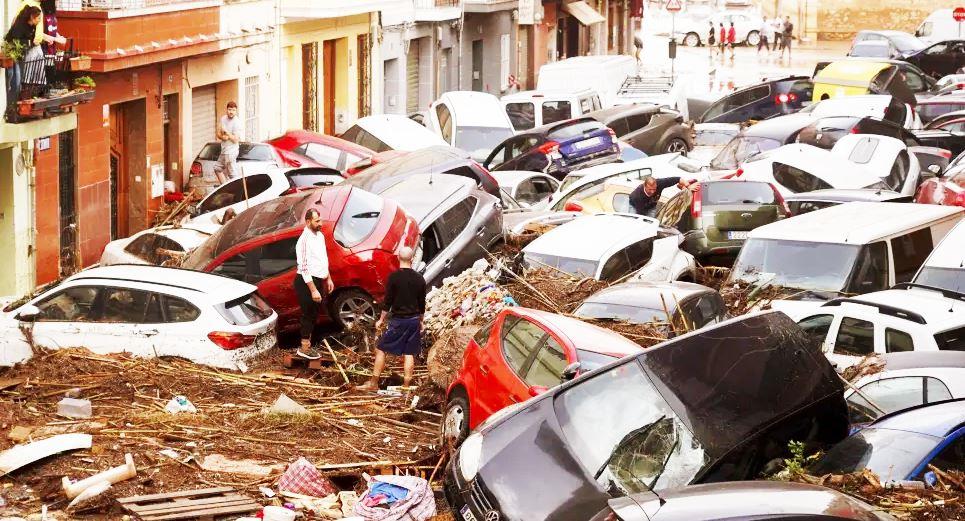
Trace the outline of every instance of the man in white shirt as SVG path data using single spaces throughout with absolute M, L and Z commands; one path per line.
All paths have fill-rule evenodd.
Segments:
M 323 299 L 322 290 L 327 295 L 335 289 L 330 276 L 325 237 L 322 231 L 322 220 L 319 211 L 313 208 L 306 212 L 304 229 L 296 244 L 297 273 L 294 282 L 294 288 L 302 313 L 300 324 L 301 344 L 296 353 L 303 358 L 312 359 L 320 358 L 319 352 L 312 347 L 311 338 L 318 316 L 320 306 Z
M 757 46 L 757 52 L 759 57 L 762 49 L 763 48 L 769 55 L 771 48 L 770 43 L 773 39 L 773 26 L 768 19 L 762 17 L 761 21 L 761 25 L 759 29 L 759 42 Z
M 221 142 L 221 150 L 218 162 L 214 169 L 220 183 L 224 183 L 228 180 L 241 176 L 237 163 L 239 152 L 239 145 L 243 131 L 242 125 L 237 114 L 237 103 L 231 100 L 226 106 L 226 114 L 220 118 L 216 136 Z

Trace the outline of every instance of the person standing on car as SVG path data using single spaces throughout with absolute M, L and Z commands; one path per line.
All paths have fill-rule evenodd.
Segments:
M 794 27 L 791 21 L 790 16 L 786 16 L 783 28 L 782 44 L 781 46 L 780 55 L 783 60 L 785 48 L 787 51 L 787 55 L 789 62 L 791 57 L 791 45 L 793 37 L 793 31 Z
M 675 185 L 681 189 L 696 185 L 695 181 L 688 181 L 678 177 L 671 177 L 656 179 L 651 176 L 647 176 L 641 184 L 633 190 L 629 196 L 629 201 L 631 206 L 637 214 L 652 217 L 656 216 L 657 205 L 662 191 L 667 188 Z
M 735 49 L 734 49 L 736 42 L 736 31 L 735 27 L 734 22 L 730 22 L 727 34 L 727 46 L 730 50 L 730 58 L 732 62 L 735 57 Z
M 237 160 L 239 153 L 239 145 L 243 131 L 240 119 L 237 115 L 237 105 L 235 101 L 228 101 L 226 108 L 226 114 L 220 118 L 216 136 L 221 142 L 221 149 L 218 163 L 213 167 L 220 183 L 224 184 L 227 180 L 239 177 L 241 173 L 238 169 Z
M 709 29 L 707 43 L 711 60 L 713 60 L 716 46 L 716 31 L 712 19 L 709 22 Z
M 320 353 L 312 347 L 311 337 L 317 320 L 320 306 L 323 300 L 323 293 L 330 294 L 335 288 L 330 276 L 325 236 L 322 231 L 322 220 L 319 210 L 312 208 L 305 213 L 305 228 L 296 243 L 296 253 L 297 269 L 293 285 L 302 315 L 300 322 L 301 344 L 295 354 L 307 359 L 320 359 Z
M 421 324 L 426 305 L 426 282 L 422 275 L 411 267 L 414 254 L 413 248 L 403 247 L 399 253 L 400 268 L 388 277 L 382 313 L 376 324 L 376 329 L 380 329 L 388 320 L 388 327 L 379 339 L 371 380 L 357 389 L 371 391 L 378 390 L 380 377 L 385 365 L 386 355 L 403 356 L 403 387 L 410 387 L 415 363 L 415 355 L 420 354 L 422 349 Z

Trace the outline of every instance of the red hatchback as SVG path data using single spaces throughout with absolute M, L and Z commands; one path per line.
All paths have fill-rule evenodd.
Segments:
M 292 130 L 279 137 L 266 141 L 273 146 L 286 164 L 293 167 L 306 166 L 322 166 L 344 172 L 350 166 L 363 159 L 372 157 L 375 153 L 366 147 L 335 137 L 304 130 Z
M 926 180 L 918 187 L 914 201 L 918 203 L 957 206 L 965 207 L 965 169 L 956 173 Z
M 185 259 L 182 267 L 223 275 L 257 285 L 259 292 L 278 314 L 278 331 L 290 331 L 298 328 L 300 312 L 293 286 L 296 269 L 295 245 L 304 228 L 305 213 L 311 207 L 321 212 L 331 275 L 336 289 L 319 312 L 319 321 L 334 319 L 343 327 L 352 327 L 356 322 L 376 320 L 377 304 L 383 300 L 388 275 L 398 268 L 398 251 L 404 246 L 415 248 L 419 240 L 418 224 L 397 203 L 349 185 L 337 185 L 333 187 L 300 192 L 262 203 L 242 212 L 209 238 Z
M 616 333 L 573 318 L 527 308 L 513 307 L 502 310 L 492 322 L 482 327 L 467 346 L 460 371 L 448 390 L 443 426 L 443 438 L 457 444 L 474 428 L 493 414 L 506 407 L 524 401 L 584 372 L 600 367 L 625 356 L 641 352 L 640 346 Z

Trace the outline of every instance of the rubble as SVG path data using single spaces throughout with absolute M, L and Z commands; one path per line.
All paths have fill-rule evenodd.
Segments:
M 133 461 L 133 457 L 129 453 L 124 456 L 124 464 L 104 471 L 77 482 L 73 482 L 66 476 L 62 478 L 62 484 L 65 494 L 68 499 L 72 499 L 78 496 L 88 488 L 102 482 L 107 482 L 112 484 L 132 478 L 137 475 L 137 469 Z
M 86 419 L 92 417 L 92 405 L 90 400 L 71 398 L 63 398 L 58 404 L 57 414 L 64 417 L 78 419 Z
M 493 318 L 504 306 L 514 304 L 509 294 L 497 285 L 496 278 L 499 274 L 499 269 L 492 269 L 486 260 L 480 259 L 470 268 L 458 275 L 444 279 L 443 285 L 428 292 L 423 325 L 424 338 L 431 344 L 445 331 L 450 331 L 465 325 L 480 324 Z

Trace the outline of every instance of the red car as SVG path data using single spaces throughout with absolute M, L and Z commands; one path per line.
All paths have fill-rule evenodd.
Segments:
M 931 204 L 948 205 L 965 207 L 965 170 L 941 177 L 928 179 L 921 184 L 918 189 L 914 200 L 918 203 Z
M 640 346 L 616 333 L 573 318 L 526 308 L 514 307 L 502 310 L 492 322 L 482 327 L 467 346 L 460 371 L 448 390 L 443 426 L 443 437 L 456 444 L 466 437 L 470 431 L 493 414 L 510 405 L 524 401 L 584 372 L 600 367 L 625 356 L 641 352 Z
M 346 171 L 345 175 L 348 177 L 358 174 L 373 166 L 399 158 L 409 153 L 408 151 L 392 150 L 376 153 L 372 156 L 361 160 L 349 166 Z
M 262 203 L 239 214 L 185 258 L 183 267 L 223 275 L 257 285 L 259 292 L 277 313 L 279 332 L 298 329 L 300 312 L 293 286 L 296 269 L 295 245 L 304 228 L 305 213 L 311 207 L 321 212 L 331 275 L 336 289 L 319 312 L 319 321 L 333 319 L 343 327 L 352 327 L 356 322 L 376 320 L 377 304 L 384 298 L 386 278 L 399 266 L 397 253 L 404 246 L 415 248 L 419 241 L 418 223 L 404 212 L 397 203 L 349 185 L 336 185 L 332 187 L 300 192 Z
M 344 172 L 351 165 L 374 155 L 373 151 L 363 146 L 335 137 L 304 130 L 292 130 L 279 137 L 272 139 L 266 142 L 274 147 L 287 165 L 295 167 L 304 166 L 322 166 Z

